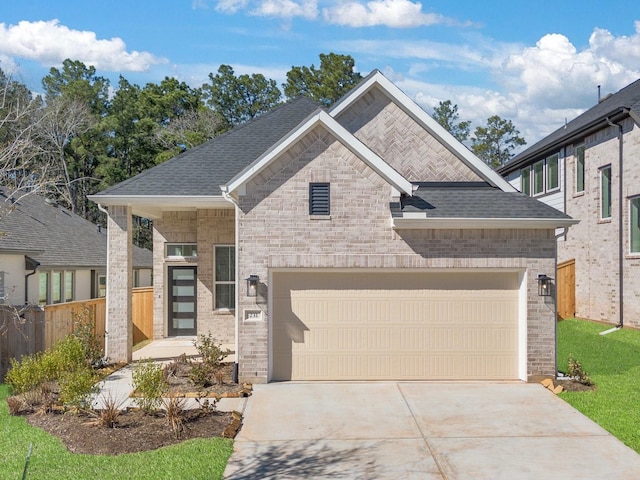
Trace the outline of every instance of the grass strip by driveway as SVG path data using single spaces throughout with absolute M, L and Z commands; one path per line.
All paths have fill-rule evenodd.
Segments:
M 567 372 L 567 360 L 570 354 L 582 364 L 584 370 L 597 385 L 597 390 L 588 392 L 564 392 L 559 395 L 575 408 L 593 420 L 637 452 L 640 453 L 640 364 L 640 331 L 625 328 L 603 336 L 598 333 L 607 330 L 612 326 L 581 320 L 571 319 L 558 322 L 558 370 Z M 563 421 L 559 418 L 553 421 Z
M 70 453 L 57 438 L 37 428 L 30 426 L 23 417 L 9 415 L 6 400 L 8 393 L 8 385 L 0 385 L 0 467 L 0 478 L 21 478 L 29 445 L 33 442 L 33 450 L 29 465 L 27 478 L 31 480 L 78 479 L 96 478 L 121 480 L 126 478 L 145 479 L 220 479 L 233 449 L 233 442 L 229 439 L 218 438 L 189 440 L 178 444 L 153 451 L 113 456 L 102 456 Z

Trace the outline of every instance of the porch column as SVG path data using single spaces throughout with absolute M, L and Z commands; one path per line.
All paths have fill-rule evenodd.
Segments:
M 108 206 L 107 276 L 106 315 L 106 327 L 105 354 L 111 362 L 132 362 L 132 341 L 133 337 L 132 308 L 132 222 L 131 206 Z

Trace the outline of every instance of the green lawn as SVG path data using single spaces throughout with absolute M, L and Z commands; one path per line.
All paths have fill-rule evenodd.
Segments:
M 597 385 L 597 390 L 589 392 L 564 392 L 560 394 L 562 398 L 636 451 L 640 453 L 640 330 L 623 329 L 603 336 L 598 333 L 607 330 L 611 327 L 593 322 L 571 319 L 558 322 L 558 370 L 566 372 L 569 354 L 582 363 L 583 368 Z
M 0 478 L 21 478 L 29 445 L 33 442 L 33 450 L 27 475 L 28 480 L 81 479 L 93 478 L 122 480 L 127 478 L 144 479 L 220 479 L 233 449 L 233 440 L 220 438 L 188 440 L 177 445 L 148 452 L 115 456 L 96 456 L 70 453 L 58 439 L 42 431 L 27 424 L 24 418 L 9 416 L 6 400 L 8 393 L 8 385 L 0 385 L 0 467 Z

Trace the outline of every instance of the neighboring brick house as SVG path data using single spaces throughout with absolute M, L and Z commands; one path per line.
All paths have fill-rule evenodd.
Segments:
M 576 223 L 568 216 L 518 192 L 456 140 L 378 71 L 374 72 L 328 111 L 305 98 L 297 99 L 177 157 L 90 198 L 109 209 L 110 270 L 107 313 L 109 358 L 131 360 L 131 313 L 126 272 L 131 264 L 126 247 L 130 242 L 132 213 L 154 219 L 154 337 L 212 333 L 219 341 L 234 343 L 240 380 L 263 382 L 275 380 L 398 379 L 526 379 L 535 375 L 555 375 L 555 298 L 538 294 L 538 275 L 554 273 L 556 261 L 555 229 Z
M 106 295 L 107 232 L 94 224 L 36 193 L 15 192 L 12 196 L 6 188 L 0 188 L 0 302 L 12 305 L 35 304 L 53 304 L 99 297 Z M 132 278 L 135 286 L 151 286 L 152 252 L 135 246 L 133 250 Z
M 515 157 L 499 171 L 514 187 L 558 209 L 581 222 L 566 232 L 559 231 L 558 248 L 558 262 L 575 260 L 575 316 L 640 328 L 640 79 L 614 94 L 604 98 L 596 105 Z

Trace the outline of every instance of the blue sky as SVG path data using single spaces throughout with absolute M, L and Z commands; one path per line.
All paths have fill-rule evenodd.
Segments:
M 170 75 L 198 87 L 222 64 L 232 65 L 237 73 L 261 73 L 281 84 L 292 66 L 319 64 L 318 54 L 332 52 L 352 55 L 361 74 L 378 68 L 430 113 L 439 101 L 449 99 L 458 106 L 461 120 L 471 120 L 473 129 L 495 113 L 512 121 L 530 144 L 597 102 L 597 85 L 602 85 L 603 93 L 614 92 L 640 77 L 640 2 L 636 0 L 579 0 L 495 1 L 327 0 L 120 0 L 102 1 L 86 0 L 0 0 L 0 67 L 36 91 L 51 66 L 59 66 L 66 57 L 92 64 L 115 85 L 120 74 L 133 83 L 157 82 Z

